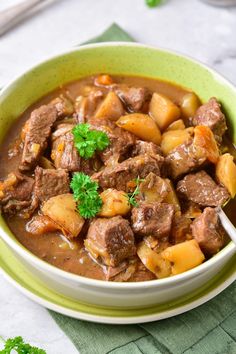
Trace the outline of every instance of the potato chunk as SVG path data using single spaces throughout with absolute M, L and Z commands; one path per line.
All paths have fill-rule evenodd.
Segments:
M 183 120 L 181 119 L 179 119 L 177 120 L 172 123 L 167 127 L 166 131 L 177 130 L 184 130 L 186 128 Z
M 101 193 L 100 196 L 102 200 L 103 204 L 101 209 L 99 213 L 100 216 L 105 217 L 112 217 L 118 215 L 123 215 L 127 214 L 130 210 L 130 206 L 128 202 L 128 197 L 126 193 L 122 191 L 119 191 L 115 189 L 109 188 Z
M 169 260 L 163 258 L 162 256 L 151 249 L 144 243 L 146 242 L 142 242 L 138 245 L 137 249 L 137 253 L 140 259 L 147 269 L 149 270 L 156 275 L 157 278 L 161 278 L 168 277 L 171 273 L 171 265 L 169 261 Z
M 124 109 L 122 103 L 117 95 L 113 92 L 109 92 L 98 108 L 95 114 L 95 118 L 102 118 L 109 119 L 115 121 L 121 116 L 124 114 Z
M 171 273 L 174 275 L 182 273 L 199 265 L 204 261 L 205 257 L 200 248 L 196 240 L 189 240 L 191 241 L 186 241 L 170 247 L 166 248 L 161 254 L 164 259 L 172 263 L 171 269 Z
M 151 117 L 145 114 L 137 113 L 132 113 L 134 114 L 130 114 L 120 117 L 116 123 L 118 126 L 122 128 L 127 130 L 143 140 L 155 143 L 155 144 L 159 145 L 161 141 L 161 134 L 159 129 L 157 125 Z
M 167 155 L 174 149 L 178 146 L 186 142 L 191 136 L 193 132 L 193 128 L 186 128 L 188 129 L 180 130 L 174 130 L 166 131 L 162 136 L 161 147 L 162 151 L 165 156 Z
M 216 166 L 216 176 L 219 182 L 224 185 L 229 192 L 232 198 L 234 198 L 236 194 L 236 166 L 234 162 L 233 156 L 228 153 L 224 154 L 225 155 L 220 156 Z
M 201 104 L 201 103 L 198 97 L 195 93 L 191 92 L 190 92 L 183 96 L 181 104 L 181 110 L 182 114 L 185 118 L 189 118 L 194 116 L 198 108 Z
M 72 194 L 68 193 L 69 194 L 63 194 L 56 196 L 52 197 L 43 204 L 42 209 L 43 214 L 49 217 L 64 230 L 66 236 L 70 238 L 77 237 L 79 234 L 84 224 L 84 220 L 76 210 L 76 203 L 74 199 Z
M 51 232 L 54 232 L 61 228 L 59 226 L 58 224 L 57 224 L 51 219 L 47 216 L 43 215 L 36 215 L 27 223 L 26 228 L 27 232 L 29 232 L 35 235 L 40 235 Z
M 150 114 L 156 122 L 161 130 L 162 131 L 166 129 L 169 125 L 180 117 L 180 110 L 177 105 L 174 104 L 169 98 L 164 95 L 156 93 L 153 93 L 152 98 L 150 102 L 149 111 Z

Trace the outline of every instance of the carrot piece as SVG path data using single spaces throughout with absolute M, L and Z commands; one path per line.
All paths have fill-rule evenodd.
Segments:
M 100 86 L 107 86 L 112 84 L 113 82 L 112 78 L 110 78 L 112 77 L 106 74 L 102 74 L 102 75 L 97 76 L 94 81 L 95 85 Z
M 194 146 L 196 149 L 197 154 L 204 155 L 205 155 L 208 160 L 213 163 L 216 164 L 219 158 L 219 150 L 214 136 L 212 132 L 209 127 L 205 126 L 196 126 L 194 130 L 194 138 L 193 142 Z

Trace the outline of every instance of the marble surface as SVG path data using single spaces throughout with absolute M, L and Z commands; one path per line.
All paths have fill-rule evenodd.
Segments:
M 153 9 L 146 8 L 143 0 L 98 0 L 56 0 L 49 2 L 48 6 L 40 9 L 29 19 L 4 36 L 0 38 L 0 86 L 6 84 L 15 77 L 31 66 L 47 57 L 74 46 L 101 32 L 114 21 L 124 28 L 138 41 L 152 45 L 170 48 L 194 57 L 213 67 L 236 84 L 236 8 L 224 9 L 209 6 L 197 0 L 167 0 L 164 6 Z M 74 354 L 78 352 L 63 333 L 52 320 L 45 309 L 27 299 L 14 288 L 0 274 L 0 333 L 4 338 L 21 335 L 32 344 L 45 348 L 48 354 Z M 18 0 L 0 0 L 0 10 L 20 1 Z

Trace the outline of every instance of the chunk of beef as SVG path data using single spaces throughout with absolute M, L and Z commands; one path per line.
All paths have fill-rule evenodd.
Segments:
M 178 182 L 177 187 L 177 191 L 178 195 L 181 199 L 188 200 L 192 201 L 202 206 L 218 206 L 223 204 L 229 198 L 229 194 L 225 188 L 215 183 L 213 179 L 204 171 L 199 171 L 199 172 L 185 176 L 182 180 Z
M 171 234 L 170 239 L 173 244 L 175 244 L 183 242 L 187 240 L 188 239 L 192 238 L 191 235 L 191 231 L 190 227 L 191 225 L 191 221 L 190 219 L 185 217 L 186 216 L 179 216 L 175 215 L 173 221 L 171 230 Z
M 122 101 L 123 101 L 129 112 L 137 112 L 141 111 L 146 101 L 150 98 L 150 94 L 147 88 L 139 87 L 130 87 L 126 85 L 122 84 L 116 84 L 118 85 L 113 85 L 113 89 Z
M 133 232 L 130 226 L 128 221 L 124 219 L 120 216 L 116 216 L 108 219 L 99 218 L 94 220 L 91 224 L 89 228 L 85 242 L 85 246 L 88 251 L 93 257 L 102 259 L 103 263 L 109 266 L 116 267 L 121 262 L 127 258 L 135 255 L 136 249 L 134 243 L 134 237 Z
M 19 168 L 22 170 L 30 170 L 34 167 L 47 146 L 47 141 L 50 135 L 52 126 L 57 118 L 57 112 L 56 108 L 52 105 L 44 105 L 37 109 L 32 112 L 30 118 L 27 123 L 27 130 L 25 135 L 23 151 L 21 162 Z
M 130 158 L 120 163 L 113 167 L 108 167 L 91 176 L 93 179 L 98 181 L 99 185 L 104 189 L 110 188 L 114 188 L 118 190 L 129 191 L 129 186 L 130 182 L 137 178 L 144 178 L 151 172 L 155 173 L 156 175 L 160 175 L 160 166 L 163 161 L 163 157 L 156 155 L 150 156 L 152 155 L 140 155 L 133 158 Z
M 205 254 L 209 256 L 214 254 L 218 252 L 226 243 L 228 237 L 225 231 L 220 222 L 216 209 L 207 207 L 204 211 L 201 216 L 197 217 L 192 224 L 192 232 L 193 236 L 199 244 L 200 247 Z
M 111 266 L 106 267 L 102 266 L 106 269 L 104 269 L 106 280 L 112 280 L 116 278 L 118 276 L 125 271 L 128 265 L 128 261 L 126 260 L 125 260 L 119 264 L 119 265 L 115 267 L 111 267 Z
M 90 176 L 94 174 L 96 172 L 100 170 L 103 165 L 103 164 L 98 154 L 95 154 L 92 158 L 85 160 L 87 159 L 81 159 L 80 171 L 81 171 Z
M 211 129 L 214 134 L 216 139 L 219 143 L 222 141 L 222 137 L 226 130 L 227 129 L 225 116 L 221 110 L 221 106 L 219 102 L 218 102 L 216 98 L 212 97 L 207 103 L 199 107 L 196 113 L 192 119 L 192 124 L 196 126 L 196 125 L 200 125 L 207 126 Z
M 135 234 L 142 236 L 146 236 L 151 235 L 160 238 L 168 238 L 171 230 L 172 222 L 174 214 L 174 206 L 170 204 L 164 203 L 147 203 L 143 202 L 137 207 L 132 209 L 132 214 L 131 218 L 132 222 L 132 228 Z
M 35 235 L 41 235 L 50 232 L 54 232 L 58 230 L 60 228 L 59 227 L 53 220 L 48 217 L 44 215 L 35 215 L 26 225 L 26 231 Z
M 52 135 L 52 148 L 51 157 L 54 162 L 56 168 L 65 169 L 69 171 L 79 171 L 80 169 L 81 159 L 74 145 L 74 138 L 72 132 L 71 132 L 74 126 L 73 124 L 62 124 L 58 126 L 58 127 Z
M 55 164 L 56 168 L 60 168 L 65 169 L 72 172 L 78 171 L 82 171 L 87 174 L 90 175 L 99 170 L 102 163 L 97 153 L 94 157 L 87 160 L 80 157 L 78 152 L 74 145 L 73 135 L 71 131 L 75 125 L 71 124 L 60 124 L 57 129 L 52 135 L 52 150 L 51 157 Z
M 89 121 L 93 116 L 97 107 L 101 101 L 104 95 L 102 91 L 98 89 L 94 89 L 87 95 L 89 96 L 79 96 L 76 98 L 75 107 L 75 112 L 74 117 L 75 117 L 78 124 L 85 123 Z
M 105 132 L 108 135 L 110 142 L 109 146 L 103 151 L 99 153 L 102 161 L 107 165 L 112 165 L 112 161 L 117 162 L 121 160 L 130 150 L 133 146 L 135 144 L 136 138 L 133 134 L 119 127 L 113 122 L 109 120 L 103 119 L 94 119 L 89 121 L 90 126 L 92 130 L 97 130 Z
M 133 274 L 129 280 L 131 282 L 143 281 L 147 281 L 156 279 L 155 275 L 145 267 L 145 265 L 140 261 L 138 261 L 137 264 L 136 270 L 134 274 Z
M 197 169 L 204 164 L 211 163 L 216 164 L 218 160 L 219 156 L 219 149 L 217 143 L 213 134 L 209 127 L 205 126 L 196 126 L 193 131 L 193 137 L 191 137 L 184 143 L 178 146 L 169 153 L 166 158 L 167 171 L 172 178 L 176 178 L 183 174 L 185 174 Z
M 160 147 L 154 143 L 152 142 L 148 142 L 140 140 L 138 140 L 135 144 L 132 151 L 132 156 L 136 156 L 146 154 L 156 155 L 154 154 L 162 155 L 162 152 Z
M 110 267 L 112 266 L 107 267 L 106 274 L 106 280 L 109 280 L 117 282 L 123 282 L 127 281 L 132 277 L 136 270 L 137 264 L 137 259 L 134 258 L 134 259 L 125 260 L 116 267 Z
M 7 178 L 0 184 L 0 204 L 4 213 L 10 214 L 14 214 L 19 213 L 19 215 L 26 218 L 30 216 L 38 205 L 32 201 L 32 194 L 34 186 L 34 179 L 18 172 L 10 173 Z
M 206 157 L 201 157 L 200 159 L 197 155 L 193 145 L 193 140 L 190 140 L 185 143 L 178 146 L 174 149 L 166 156 L 165 161 L 165 166 L 166 174 L 172 178 L 176 179 L 178 177 L 182 175 L 190 172 L 198 168 L 206 161 Z
M 69 193 L 70 190 L 69 185 L 69 176 L 67 171 L 62 169 L 53 170 L 51 169 L 44 169 L 38 166 L 35 170 L 35 182 L 34 193 L 36 198 L 41 202 L 43 202 L 54 196 Z
M 59 118 L 64 118 L 62 117 L 70 116 L 74 113 L 74 109 L 72 101 L 67 97 L 62 94 L 58 97 L 57 97 L 50 102 L 50 104 L 56 108 L 57 114 Z
M 140 198 L 148 202 L 163 202 L 167 197 L 170 192 L 170 188 L 169 184 L 166 179 L 164 179 L 151 172 L 148 175 L 140 184 L 139 188 L 140 192 Z

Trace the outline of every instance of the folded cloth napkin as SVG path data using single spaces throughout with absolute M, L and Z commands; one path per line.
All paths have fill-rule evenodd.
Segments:
M 81 354 L 145 354 L 179 354 L 183 353 L 188 354 L 236 354 L 236 281 L 232 285 L 212 300 L 205 304 L 189 312 L 165 320 L 143 324 L 135 325 L 108 325 L 91 323 L 70 318 L 51 311 L 49 311 L 51 315 L 59 326 L 72 341 Z M 85 43 L 91 43 L 109 41 L 135 41 L 117 25 L 114 24 L 101 35 Z

